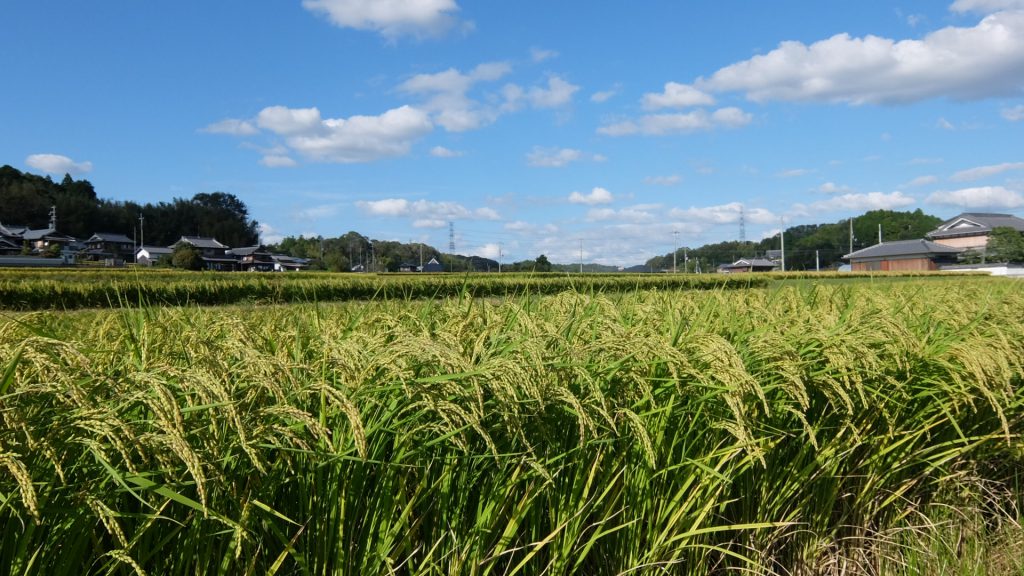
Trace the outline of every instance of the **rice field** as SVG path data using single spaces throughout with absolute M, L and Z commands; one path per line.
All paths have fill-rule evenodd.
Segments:
M 887 283 L 759 285 L 737 290 L 634 287 L 630 290 L 563 289 L 550 295 L 524 290 L 499 297 L 376 298 L 361 302 L 131 307 L 74 311 L 0 312 L 0 567 L 13 574 L 280 574 L 401 575 L 832 574 L 1021 574 L 1024 466 L 1024 285 L 1013 281 L 958 278 Z

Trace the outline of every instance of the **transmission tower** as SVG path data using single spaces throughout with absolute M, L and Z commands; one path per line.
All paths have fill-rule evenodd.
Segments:
M 454 222 L 449 221 L 449 252 L 454 255 L 455 249 L 455 239 Z
M 739 227 L 739 242 L 746 242 L 745 217 L 744 209 L 742 205 L 740 210 Z

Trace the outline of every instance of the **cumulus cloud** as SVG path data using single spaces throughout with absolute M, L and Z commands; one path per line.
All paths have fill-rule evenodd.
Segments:
M 478 129 L 494 122 L 501 115 L 498 107 L 485 104 L 469 96 L 470 90 L 480 83 L 496 81 L 511 72 L 511 66 L 505 62 L 488 62 L 479 65 L 465 73 L 453 68 L 437 73 L 416 75 L 399 85 L 399 91 L 425 97 L 426 101 L 420 107 L 431 114 L 434 122 L 451 132 L 460 132 Z
M 284 234 L 269 224 L 264 222 L 258 223 L 259 237 L 260 242 L 266 244 L 279 244 L 284 238 Z
M 53 174 L 66 174 L 77 175 L 89 172 L 93 169 L 93 164 L 89 161 L 77 162 L 66 156 L 55 154 L 34 154 L 27 157 L 25 161 L 26 165 L 34 169 Z
M 407 106 L 393 109 L 376 116 L 353 116 L 349 118 L 322 118 L 319 110 L 315 108 L 292 109 L 281 106 L 264 108 L 257 116 L 257 125 L 261 128 L 283 137 L 285 147 L 309 160 L 338 163 L 363 163 L 407 154 L 413 142 L 434 129 L 427 114 L 421 110 Z M 266 154 L 264 160 L 265 165 L 268 157 L 278 156 L 268 161 L 286 166 L 285 153 Z
M 297 165 L 296 161 L 290 157 L 285 155 L 269 154 L 264 156 L 259 162 L 265 166 L 273 168 L 286 167 L 293 167 Z
M 530 49 L 531 58 L 533 62 L 538 63 L 558 56 L 558 52 L 553 50 L 543 49 L 536 47 Z
M 949 7 L 952 11 L 960 13 L 973 12 L 987 14 L 1003 10 L 1024 9 L 1024 0 L 957 0 Z
M 991 14 L 973 27 L 947 27 L 928 34 L 922 39 L 896 40 L 874 36 L 856 38 L 844 33 L 809 45 L 796 41 L 786 41 L 770 52 L 722 68 L 707 78 L 697 79 L 695 89 L 709 92 L 740 91 L 753 101 L 808 101 L 859 104 L 896 104 L 940 97 L 968 100 L 1019 94 L 1021 90 L 1020 79 L 1024 71 L 1024 10 Z M 995 0 L 973 0 L 957 3 L 964 7 L 996 4 Z
M 493 209 L 486 207 L 470 209 L 457 202 L 420 200 L 412 201 L 400 198 L 392 198 L 375 201 L 357 201 L 355 205 L 365 213 L 372 216 L 397 217 L 413 218 L 419 227 L 433 227 L 432 224 L 441 221 L 445 222 L 456 219 L 463 220 L 496 220 L 500 218 L 499 214 Z
M 1001 114 L 1004 119 L 1014 122 L 1024 120 L 1024 105 L 1019 105 L 1014 107 L 1001 109 Z
M 532 151 L 527 154 L 527 165 L 535 167 L 563 167 L 573 162 L 585 159 L 585 154 L 579 150 L 567 148 L 552 148 L 534 147 Z
M 610 90 L 599 91 L 594 93 L 590 96 L 590 101 L 597 103 L 603 103 L 607 101 L 616 95 L 620 88 L 616 86 L 616 87 Z
M 645 115 L 635 120 L 629 120 L 599 127 L 596 132 L 609 136 L 644 135 L 657 136 L 661 135 L 684 134 L 721 128 L 735 128 L 749 123 L 753 116 L 737 108 L 730 107 L 717 110 L 710 114 L 704 110 L 697 110 L 686 113 Z
M 671 175 L 667 176 L 660 176 L 644 177 L 644 183 L 649 185 L 664 186 L 673 186 L 679 184 L 682 180 L 679 175 Z
M 226 134 L 236 136 L 248 136 L 257 134 L 260 131 L 250 121 L 237 119 L 227 119 L 210 124 L 200 129 L 201 132 L 216 134 Z
M 884 209 L 889 210 L 906 207 L 916 203 L 915 199 L 906 195 L 900 191 L 895 191 L 891 193 L 874 192 L 866 193 L 853 193 L 840 195 L 827 200 L 812 203 L 810 206 L 797 205 L 797 211 L 802 211 L 808 209 L 812 212 L 839 211 L 860 211 Z
M 447 31 L 458 22 L 454 15 L 460 9 L 454 0 L 303 0 L 302 6 L 310 11 L 324 15 L 334 24 L 341 27 L 378 32 L 389 39 L 404 35 L 426 36 L 437 35 Z
M 577 191 L 572 192 L 568 197 L 569 203 L 593 205 L 611 203 L 614 199 L 612 193 L 605 189 L 600 187 L 596 187 L 588 194 L 583 194 Z
M 657 211 L 661 207 L 658 205 L 638 205 L 617 210 L 609 208 L 596 208 L 588 211 L 587 220 L 593 222 L 613 221 L 618 223 L 637 224 L 642 224 L 656 221 L 658 217 Z
M 579 90 L 579 86 L 574 85 L 557 76 L 551 76 L 548 80 L 547 87 L 534 86 L 527 91 L 525 96 L 532 106 L 536 108 L 552 108 L 564 105 L 570 102 L 574 93 Z
M 929 203 L 946 205 L 967 208 L 1016 209 L 1024 206 L 1024 196 L 1019 192 L 1007 189 L 1001 186 L 989 186 L 987 187 L 976 187 L 950 191 L 942 191 L 931 194 L 927 199 Z
M 939 178 L 933 175 L 923 175 L 925 176 L 920 176 L 913 179 L 906 184 L 907 187 L 918 187 L 933 184 L 939 181 Z
M 452 150 L 442 146 L 434 146 L 430 151 L 431 156 L 442 158 L 452 158 L 464 156 L 464 152 Z
M 843 185 L 838 185 L 833 182 L 826 182 L 819 186 L 818 191 L 819 192 L 827 194 L 848 193 L 851 192 L 851 188 L 847 186 Z
M 977 167 L 957 172 L 950 177 L 950 180 L 959 182 L 976 180 L 1000 174 L 1007 171 L 1024 169 L 1024 162 L 1016 162 L 1012 163 L 1006 163 Z
M 700 106 L 710 106 L 715 104 L 714 98 L 710 95 L 689 85 L 672 82 L 668 82 L 661 93 L 651 93 L 645 94 L 642 100 L 642 106 L 648 110 L 657 110 L 665 108 L 680 108 Z
M 668 213 L 671 218 L 684 221 L 696 221 L 707 224 L 713 224 L 717 225 L 738 223 L 742 215 L 746 222 L 757 224 L 766 224 L 778 221 L 778 216 L 766 209 L 745 207 L 742 203 L 734 202 L 725 204 L 705 207 L 692 207 L 685 209 L 675 208 Z

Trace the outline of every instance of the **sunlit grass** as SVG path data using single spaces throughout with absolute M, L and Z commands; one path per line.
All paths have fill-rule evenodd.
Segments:
M 1014 574 L 1021 569 L 1002 549 L 1020 542 L 1024 315 L 1024 293 L 1018 283 L 964 280 L 695 292 L 683 290 L 581 291 L 499 298 L 378 299 L 363 303 L 121 309 L 106 311 L 7 313 L 0 321 L 0 561 L 12 573 L 55 574 L 103 573 L 520 574 L 718 574 L 737 570 L 781 574 Z

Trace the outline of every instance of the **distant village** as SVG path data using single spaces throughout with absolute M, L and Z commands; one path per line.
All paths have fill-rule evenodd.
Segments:
M 263 246 L 230 247 L 211 237 L 183 236 L 170 246 L 146 245 L 122 234 L 97 232 L 84 241 L 59 232 L 55 206 L 51 211 L 48 227 L 40 229 L 0 224 L 0 266 L 53 267 L 77 264 L 116 267 L 132 264 L 143 266 L 170 265 L 176 251 L 189 250 L 194 261 L 187 268 L 217 271 L 247 271 L 270 272 L 300 271 L 310 268 L 310 259 L 272 252 Z M 920 239 L 882 241 L 880 229 L 878 243 L 842 256 L 850 263 L 840 268 L 855 272 L 874 271 L 986 271 L 996 275 L 1024 276 L 1023 258 L 1007 259 L 989 249 L 993 231 L 1009 231 L 1023 246 L 1024 220 L 1011 214 L 991 213 L 963 213 L 947 221 Z M 770 250 L 761 257 L 741 258 L 731 263 L 721 264 L 714 270 L 720 273 L 785 271 L 785 249 L 777 250 Z M 401 264 L 399 272 L 443 272 L 445 267 L 432 257 L 428 262 Z M 356 265 L 351 272 L 365 271 L 362 265 Z

